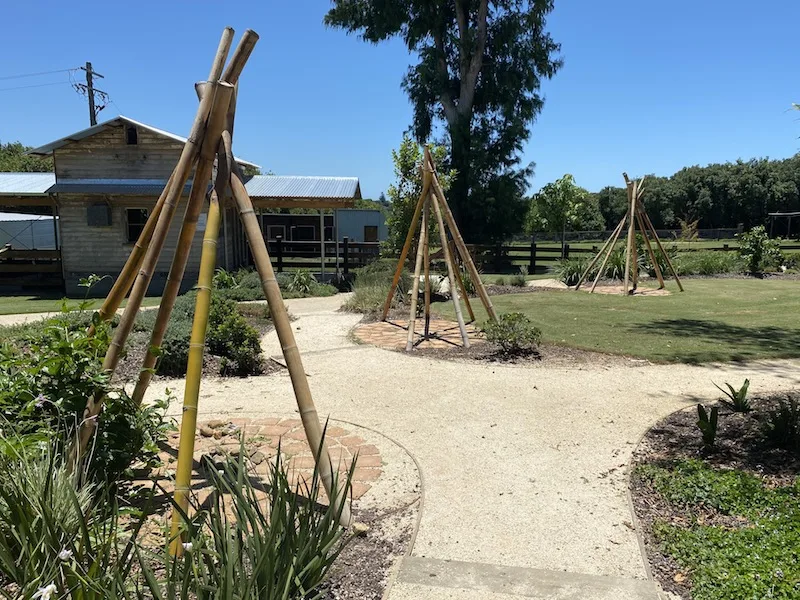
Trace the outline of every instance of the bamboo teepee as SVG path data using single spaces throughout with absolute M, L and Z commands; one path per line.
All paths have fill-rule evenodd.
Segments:
M 656 243 L 680 290 L 684 291 L 681 281 L 646 212 L 642 200 L 644 192 L 644 178 L 631 181 L 626 173 L 622 173 L 626 183 L 628 202 L 627 211 L 608 239 L 581 276 L 575 288 L 577 291 L 598 261 L 603 258 L 589 293 L 593 293 L 599 280 L 623 230 L 627 223 L 627 237 L 625 247 L 625 262 L 623 278 L 623 293 L 632 294 L 637 290 L 639 277 L 638 260 L 638 245 L 636 237 L 637 225 L 648 254 L 659 282 L 659 289 L 663 289 L 665 285 L 662 271 L 656 259 L 650 237 Z
M 442 255 L 447 268 L 449 289 L 463 345 L 467 349 L 470 344 L 459 299 L 459 292 L 464 301 L 470 317 L 470 323 L 475 321 L 475 316 L 461 278 L 457 262 L 458 257 L 465 267 L 491 320 L 498 320 L 494 308 L 460 232 L 442 190 L 431 153 L 426 146 L 424 150 L 423 173 L 423 185 L 383 309 L 382 320 L 386 321 L 414 238 L 418 231 L 418 242 L 411 296 L 410 315 L 408 321 L 406 351 L 410 351 L 421 342 L 438 336 L 438 332 L 430 332 L 431 281 L 430 276 L 430 243 L 429 236 L 431 211 L 435 216 L 440 238 Z M 419 340 L 415 340 L 415 328 L 420 281 L 421 276 L 424 283 L 424 331 Z
M 327 495 L 340 511 L 342 525 L 350 525 L 351 518 L 342 487 L 337 486 L 332 463 L 323 439 L 322 430 L 290 323 L 251 200 L 246 192 L 241 171 L 233 158 L 232 139 L 238 79 L 259 37 L 252 29 L 245 32 L 231 59 L 225 67 L 234 32 L 232 28 L 225 28 L 207 80 L 196 85 L 200 103 L 195 120 L 178 162 L 126 263 L 99 311 L 99 319 L 107 321 L 114 315 L 130 290 L 128 301 L 105 357 L 103 367 L 109 375 L 115 371 L 123 348 L 130 333 L 160 256 L 183 189 L 193 170 L 192 184 L 179 236 L 145 360 L 133 396 L 135 402 L 141 403 L 150 380 L 183 277 L 204 200 L 208 198 L 208 215 L 202 248 L 198 288 L 188 361 L 175 488 L 175 502 L 185 512 L 188 506 L 200 384 L 220 220 L 220 208 L 230 190 L 239 213 L 262 284 L 290 376 L 304 429 Z M 77 441 L 72 450 L 71 465 L 77 465 L 85 453 L 105 398 L 98 393 L 88 399 Z M 176 554 L 182 551 L 180 535 L 181 514 L 176 509 L 173 513 L 171 551 Z M 217 175 L 208 191 L 216 158 Z

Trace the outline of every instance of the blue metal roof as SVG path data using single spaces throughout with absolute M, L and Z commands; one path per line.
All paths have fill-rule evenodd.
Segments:
M 25 196 L 37 196 L 46 195 L 51 187 L 55 184 L 55 173 L 30 173 L 12 172 L 10 173 L 0 173 L 0 195 Z
M 0 196 L 40 196 L 52 193 L 74 193 L 143 196 L 158 196 L 166 184 L 165 180 L 139 179 L 75 179 L 56 181 L 53 173 L 0 173 Z M 319 200 L 351 200 L 361 197 L 359 180 L 356 178 L 336 177 L 288 176 L 258 175 L 247 180 L 245 184 L 246 189 L 251 198 L 258 199 L 292 200 L 296 199 Z M 190 184 L 186 184 L 185 193 L 189 190 Z

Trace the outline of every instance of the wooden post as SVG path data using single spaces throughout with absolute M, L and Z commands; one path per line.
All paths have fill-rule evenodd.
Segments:
M 456 279 L 461 296 L 464 300 L 470 319 L 470 324 L 476 321 L 475 317 L 469 298 L 469 296 L 464 286 L 461 276 L 461 272 L 456 261 L 456 251 L 454 243 L 451 240 L 448 244 L 450 248 L 450 255 L 453 265 L 454 271 L 459 275 Z
M 624 283 L 623 290 L 626 295 L 629 291 L 629 287 L 632 252 L 632 248 L 634 240 L 634 233 L 635 223 L 634 214 L 635 206 L 634 206 L 636 190 L 636 183 L 632 182 L 627 179 L 627 174 L 625 174 L 626 184 L 628 196 L 628 234 L 626 246 L 625 259 Z
M 414 333 L 419 290 L 419 280 L 421 275 L 424 256 L 424 244 L 425 232 L 420 229 L 420 232 L 417 249 L 411 296 L 410 314 L 408 322 L 406 351 L 412 351 L 414 344 Z
M 590 293 L 593 293 L 609 259 L 614 250 L 617 241 L 622 232 L 625 222 L 628 217 L 626 214 L 620 222 L 616 231 L 609 240 L 610 242 L 606 255 L 601 265 L 590 289 Z
M 432 157 L 427 146 L 425 150 L 426 166 L 431 172 L 431 185 L 436 196 L 445 221 L 450 231 L 463 262 L 467 267 L 471 278 L 475 283 L 478 294 L 491 320 L 497 322 L 497 315 L 475 265 L 463 239 L 438 181 Z
M 575 289 L 579 290 L 583 282 L 599 259 L 604 254 L 611 243 L 611 241 L 617 237 L 624 226 L 626 217 L 624 215 L 623 217 L 604 244 L 601 250 L 596 255 L 582 275 L 576 285 Z M 601 268 L 601 273 L 607 261 L 607 257 Z M 613 249 L 613 245 L 609 250 L 610 253 Z
M 281 235 L 276 235 L 276 248 L 277 270 L 279 273 L 283 273 L 283 240 Z
M 424 266 L 424 280 L 425 284 L 424 293 L 424 339 L 428 340 L 430 332 L 430 308 L 431 296 L 430 273 L 430 254 L 429 231 L 430 195 L 426 198 L 423 210 L 421 235 L 424 240 L 423 256 Z
M 664 248 L 650 219 L 646 212 L 643 212 L 642 215 L 646 225 L 647 225 L 652 232 L 657 245 L 661 251 L 676 281 L 681 292 L 685 291 L 669 256 Z
M 422 192 L 418 200 L 400 256 L 384 306 L 382 314 L 381 321 L 385 321 L 391 307 L 395 292 L 399 283 L 414 236 L 424 202 L 431 184 L 431 173 L 423 169 L 423 183 Z
M 643 236 L 645 245 L 652 263 L 653 263 L 654 269 L 660 285 L 659 289 L 663 289 L 665 286 L 664 280 L 653 250 L 650 242 L 648 233 L 641 215 L 641 209 L 637 201 L 636 214 L 637 222 Z
M 570 249 L 570 245 L 567 243 L 565 243 L 564 246 L 564 260 L 569 259 Z
M 349 274 L 349 236 L 344 236 L 342 241 L 343 243 L 343 248 L 342 250 L 343 254 L 342 259 L 343 257 L 343 271 L 344 275 Z
M 209 316 L 220 223 L 220 208 L 217 191 L 211 193 L 206 227 L 203 242 L 192 329 L 189 347 L 178 456 L 175 483 L 174 500 L 184 513 L 187 511 L 190 491 L 199 396 L 202 375 L 204 350 Z M 183 549 L 179 535 L 182 519 L 180 511 L 173 509 L 170 540 L 170 551 L 173 556 L 182 554 Z
M 530 245 L 529 270 L 529 274 L 534 275 L 536 272 L 536 260 L 537 248 L 536 243 L 533 238 Z
M 152 277 L 159 257 L 163 248 L 178 201 L 202 145 L 206 132 L 206 118 L 212 111 L 215 98 L 215 94 L 206 94 L 201 101 L 194 122 L 175 169 L 174 181 L 166 197 L 142 265 L 136 278 L 127 305 L 104 358 L 103 369 L 110 373 L 114 372 L 124 345 L 131 330 Z M 95 392 L 88 400 L 84 410 L 78 437 L 70 453 L 69 468 L 74 468 L 82 457 L 96 426 L 96 418 L 102 407 L 103 395 Z M 222 54 L 225 46 L 221 42 L 217 54 Z M 219 55 L 214 58 L 214 65 L 220 62 Z M 229 35 L 227 28 L 222 37 Z
M 257 234 L 258 224 L 251 201 L 244 186 L 238 165 L 234 165 L 235 169 L 231 179 L 231 187 L 240 215 L 241 220 L 250 243 L 256 268 L 259 274 L 292 383 L 303 426 L 322 481 L 331 503 L 341 511 L 340 523 L 349 527 L 351 517 L 344 493 L 344 489 L 336 479 L 328 450 L 323 438 L 319 420 L 299 351 L 296 345 L 293 331 L 270 260 L 263 237 Z
M 202 209 L 222 133 L 225 127 L 229 106 L 234 90 L 233 85 L 223 82 L 208 83 L 204 94 L 215 94 L 214 108 L 209 116 L 206 135 L 202 144 L 182 225 L 148 347 L 132 397 L 135 404 L 141 404 L 155 368 L 171 314 L 181 286 L 196 230 L 197 223 Z
M 454 261 L 450 255 L 450 249 L 446 241 L 442 244 L 442 248 L 444 255 L 444 259 L 447 266 L 450 292 L 459 329 L 461 335 L 464 348 L 470 348 L 469 338 L 466 330 L 455 281 L 456 274 L 454 271 Z M 444 240 L 446 240 L 446 232 L 442 215 L 440 204 L 436 196 L 433 196 L 433 206 L 440 232 Z

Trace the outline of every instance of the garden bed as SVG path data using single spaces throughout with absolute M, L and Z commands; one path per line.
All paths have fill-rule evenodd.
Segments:
M 798 510 L 800 458 L 797 453 L 781 447 L 766 437 L 770 422 L 786 395 L 752 400 L 752 413 L 734 412 L 724 405 L 719 406 L 719 424 L 714 448 L 705 448 L 697 425 L 698 417 L 696 407 L 674 413 L 654 426 L 646 435 L 634 455 L 631 488 L 634 509 L 639 520 L 652 572 L 663 588 L 687 599 L 705 600 L 729 598 L 800 597 L 800 562 L 796 553 L 800 536 L 800 514 Z

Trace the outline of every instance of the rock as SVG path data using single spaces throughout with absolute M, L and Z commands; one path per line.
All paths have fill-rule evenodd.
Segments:
M 255 465 L 259 465 L 266 460 L 266 456 L 262 451 L 257 450 L 257 451 L 253 453 L 250 457 L 251 462 Z
M 218 430 L 211 430 L 212 432 L 213 437 L 216 439 L 221 439 L 223 436 L 224 435 L 222 431 Z
M 230 456 L 237 457 L 240 455 L 240 450 L 241 450 L 239 446 L 235 446 L 230 449 L 229 454 Z
M 226 422 L 220 419 L 213 419 L 215 420 L 210 420 L 207 424 L 207 426 L 213 429 L 218 429 L 226 425 Z
M 370 530 L 369 526 L 363 523 L 356 522 L 352 524 L 352 529 L 354 536 L 359 537 L 365 537 Z
M 202 426 L 201 426 L 199 430 L 201 435 L 204 437 L 215 437 L 215 432 L 213 429 L 206 425 Z

